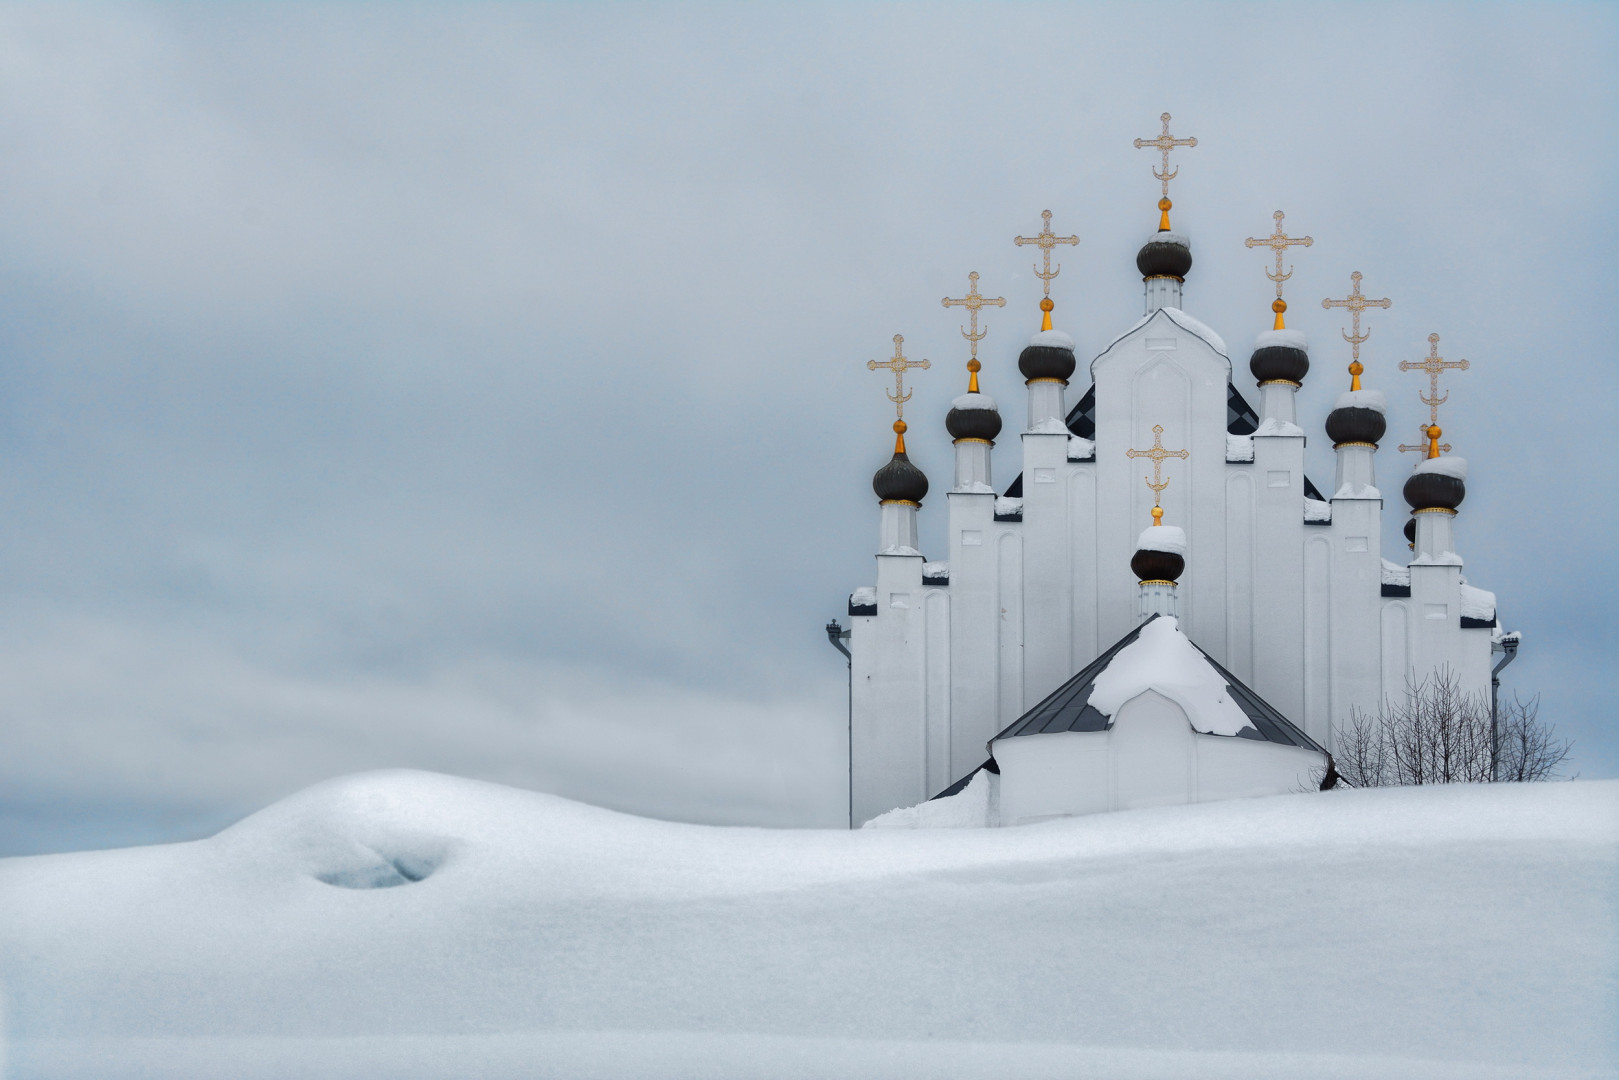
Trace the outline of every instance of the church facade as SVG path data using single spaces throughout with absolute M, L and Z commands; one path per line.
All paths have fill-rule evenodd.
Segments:
M 1011 424 L 977 387 L 977 316 L 983 297 L 945 301 L 970 310 L 974 351 L 969 392 L 956 399 L 945 422 L 954 440 L 954 475 L 945 496 L 949 550 L 934 562 L 919 550 L 916 518 L 932 485 L 905 455 L 902 419 L 893 457 L 874 478 L 880 518 L 875 584 L 854 590 L 849 599 L 851 825 L 927 800 L 978 769 L 990 742 L 1152 615 L 1171 615 L 1195 646 L 1329 752 L 1338 726 L 1356 709 L 1371 713 L 1428 674 L 1448 668 L 1470 693 L 1489 693 L 1492 652 L 1502 641 L 1493 595 L 1466 584 L 1453 528 L 1465 489 L 1465 462 L 1442 454 L 1435 424 L 1416 472 L 1399 471 L 1411 512 L 1410 551 L 1382 551 L 1382 514 L 1397 510 L 1378 484 L 1377 449 L 1386 429 L 1382 394 L 1358 387 L 1362 313 L 1389 302 L 1363 296 L 1358 272 L 1348 297 L 1325 302 L 1353 319 L 1354 381 L 1325 421 L 1299 418 L 1294 399 L 1310 367 L 1304 334 L 1283 327 L 1282 252 L 1297 241 L 1282 233 L 1248 242 L 1277 253 L 1275 328 L 1260 335 L 1243 371 L 1236 370 L 1222 337 L 1183 309 L 1182 290 L 1192 265 L 1190 243 L 1169 226 L 1167 116 L 1164 136 L 1144 143 L 1165 153 L 1160 228 L 1139 252 L 1145 313 L 1083 367 L 1067 334 L 1051 329 L 1050 250 L 1071 240 L 1044 231 L 1018 242 L 1039 246 L 1046 261 L 1045 325 L 1018 359 L 1028 398 Z M 1183 571 L 1167 577 L 1131 569 L 1144 548 L 1157 520 L 1183 535 Z M 1325 494 L 1304 476 L 1304 440 L 1323 433 L 1335 443 L 1336 474 Z M 992 476 L 990 450 L 1012 432 L 1021 446 L 1021 471 L 1007 483 Z M 1448 367 L 1432 338 L 1428 362 L 1409 364 L 1436 377 Z M 897 337 L 894 360 L 881 364 L 902 378 L 907 363 Z

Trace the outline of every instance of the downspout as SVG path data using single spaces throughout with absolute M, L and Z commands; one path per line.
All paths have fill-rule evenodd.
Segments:
M 852 745 L 852 655 L 849 649 L 844 643 L 851 636 L 851 629 L 842 628 L 839 622 L 835 619 L 830 621 L 825 628 L 830 643 L 845 656 L 848 670 L 848 703 L 847 707 L 848 727 L 848 804 L 849 828 L 853 830 Z
M 1522 639 L 1518 632 L 1502 635 L 1498 641 L 1492 642 L 1492 652 L 1499 652 L 1503 654 L 1502 658 L 1491 670 L 1491 782 L 1499 780 L 1498 773 L 1499 738 L 1498 717 L 1498 696 L 1500 684 L 1500 672 L 1516 658 L 1518 648 Z

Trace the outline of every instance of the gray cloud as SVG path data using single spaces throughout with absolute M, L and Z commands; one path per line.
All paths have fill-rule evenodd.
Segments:
M 1416 377 L 1395 370 L 1434 331 L 1472 364 L 1445 408 L 1446 435 L 1473 464 L 1460 535 L 1470 579 L 1500 593 L 1505 620 L 1529 639 L 1509 682 L 1542 693 L 1586 775 L 1614 775 L 1613 548 L 1614 238 L 1615 16 L 1597 7 L 574 7 L 12 7 L 0 16 L 0 792 L 0 851 L 117 843 L 202 832 L 300 785 L 340 771 L 403 763 L 539 787 L 640 812 L 713 821 L 835 824 L 842 808 L 843 667 L 818 628 L 870 574 L 876 520 L 866 481 L 885 453 L 887 403 L 865 366 L 897 331 L 936 367 L 914 380 L 912 453 L 940 485 L 950 469 L 941 415 L 963 382 L 958 320 L 937 305 L 975 270 L 1010 306 L 990 319 L 985 386 L 1014 411 L 1022 398 L 1012 362 L 1039 293 L 1012 235 L 1037 228 L 1041 208 L 1084 239 L 1055 285 L 1059 322 L 1094 353 L 1140 311 L 1133 252 L 1154 224 L 1149 156 L 1130 148 L 1165 108 L 1200 141 L 1175 184 L 1176 218 L 1197 252 L 1186 305 L 1241 353 L 1268 316 L 1262 257 L 1241 247 L 1280 206 L 1316 246 L 1296 254 L 1290 322 L 1311 334 L 1316 365 L 1299 404 L 1317 427 L 1344 380 L 1337 321 L 1317 306 L 1361 269 L 1369 291 L 1396 299 L 1366 348 L 1370 384 L 1390 391 L 1396 435 L 1422 419 Z M 942 504 L 928 505 L 923 539 L 941 548 Z M 1308 449 L 1317 480 L 1332 473 L 1325 437 Z M 1384 450 L 1385 490 L 1402 466 Z

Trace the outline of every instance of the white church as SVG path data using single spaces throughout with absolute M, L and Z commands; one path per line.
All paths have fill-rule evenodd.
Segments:
M 932 484 L 907 457 L 901 418 L 893 456 L 873 477 L 880 519 L 875 581 L 849 596 L 850 628 L 827 627 L 850 661 L 850 826 L 932 818 L 958 824 L 1013 824 L 1082 813 L 1330 787 L 1335 729 L 1356 709 L 1373 714 L 1423 676 L 1448 668 L 1469 693 L 1489 693 L 1493 652 L 1516 650 L 1516 636 L 1503 634 L 1492 595 L 1465 582 L 1454 526 L 1465 494 L 1466 462 L 1440 443 L 1438 378 L 1467 361 L 1445 361 L 1431 335 L 1426 359 L 1399 365 L 1429 375 L 1430 422 L 1415 470 L 1400 469 L 1410 550 L 1384 554 L 1376 455 L 1386 430 L 1384 394 L 1360 386 L 1361 315 L 1391 302 L 1363 295 L 1358 271 L 1347 296 L 1322 302 L 1349 317 L 1350 380 L 1323 424 L 1337 460 L 1329 497 L 1304 476 L 1306 429 L 1294 401 L 1310 366 L 1305 335 L 1284 327 L 1285 249 L 1313 241 L 1282 232 L 1246 241 L 1275 253 L 1274 328 L 1259 335 L 1244 372 L 1235 371 L 1224 340 L 1182 305 L 1192 246 L 1170 226 L 1169 151 L 1197 143 L 1171 136 L 1166 113 L 1162 135 L 1135 144 L 1162 153 L 1160 223 L 1135 260 L 1144 284 L 1144 314 L 1081 368 L 1070 336 L 1052 328 L 1052 248 L 1078 240 L 1053 234 L 1048 210 L 1041 233 L 1014 242 L 1040 249 L 1043 325 L 1017 359 L 1027 390 L 1018 474 L 997 484 L 991 451 L 1007 434 L 997 403 L 978 390 L 978 311 L 1006 303 L 979 295 L 976 273 L 966 297 L 943 301 L 969 313 L 969 384 L 943 421 L 954 441 L 954 475 L 946 496 L 948 551 L 933 562 L 919 550 L 917 519 Z M 869 366 L 894 373 L 896 405 L 907 399 L 902 338 L 895 336 L 894 359 Z

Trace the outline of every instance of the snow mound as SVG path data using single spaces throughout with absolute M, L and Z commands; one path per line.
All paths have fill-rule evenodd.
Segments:
M 1251 463 L 1254 459 L 1254 448 L 1251 435 L 1237 435 L 1228 433 L 1226 437 L 1226 462 L 1231 463 Z
M 1381 562 L 1381 583 L 1385 585 L 1410 587 L 1411 581 L 1409 568 L 1400 566 L 1385 558 Z
M 1305 497 L 1304 502 L 1303 520 L 1308 523 L 1319 524 L 1329 524 L 1332 519 L 1332 508 L 1329 502 Z
M 1387 396 L 1382 390 L 1363 389 L 1342 392 L 1335 401 L 1334 409 L 1355 408 L 1370 409 L 1382 414 L 1387 412 Z
M 1413 474 L 1430 473 L 1443 475 L 1465 481 L 1467 477 L 1467 459 L 1457 456 L 1442 456 L 1442 457 L 1422 459 L 1413 470 Z
M 1234 736 L 1251 725 L 1247 715 L 1229 695 L 1225 680 L 1179 629 L 1176 618 L 1167 616 L 1151 620 L 1142 628 L 1136 640 L 1116 654 L 1105 669 L 1095 678 L 1089 704 L 1109 718 L 1127 701 L 1148 690 L 1154 690 L 1178 703 L 1186 713 L 1194 729 L 1207 734 Z
M 1029 344 L 1033 346 L 1053 347 L 1073 351 L 1075 347 L 1074 339 L 1065 332 L 1054 330 L 1047 330 L 1037 332 L 1031 336 Z
M 1148 527 L 1141 533 L 1135 550 L 1145 550 L 1166 552 L 1184 556 L 1187 551 L 1187 543 L 1184 531 L 1180 526 L 1154 525 Z
M 1265 417 L 1254 433 L 1253 437 L 1301 437 L 1305 434 L 1302 428 L 1296 424 L 1273 417 Z
M 1049 417 L 1028 429 L 1027 434 L 1042 434 L 1071 436 L 1070 431 L 1061 418 Z
M 1463 583 L 1459 586 L 1460 594 L 1460 614 L 1464 617 L 1493 622 L 1496 617 L 1496 595 L 1492 592 Z
M 1257 337 L 1255 343 L 1255 350 L 1273 347 L 1284 347 L 1307 351 L 1307 341 L 1306 336 L 1302 331 L 1286 329 L 1276 330 L 1262 331 Z
M 1619 781 L 1338 791 L 1118 812 L 1003 829 L 881 827 L 854 831 L 718 828 L 645 820 L 546 795 L 432 774 L 398 771 L 343 778 L 292 796 L 206 841 L 113 851 L 0 860 L 0 979 L 6 987 L 6 1069 L 10 1078 L 230 1077 L 237 1080 L 652 1078 L 1001 1077 L 1509 1080 L 1615 1075 L 1613 913 L 1619 901 Z M 329 844 L 354 841 L 391 856 L 443 843 L 445 859 L 427 879 L 405 887 L 351 890 L 317 880 Z M 988 804 L 992 781 L 955 796 L 949 814 Z
M 1000 496 L 995 499 L 994 514 L 999 517 L 1021 517 L 1023 513 L 1023 499 L 1016 497 Z
M 952 796 L 928 800 L 914 806 L 898 808 L 881 815 L 865 823 L 863 829 L 980 828 L 998 825 L 999 775 L 980 768 L 973 776 L 966 788 Z

